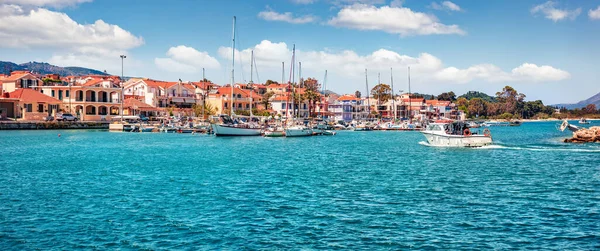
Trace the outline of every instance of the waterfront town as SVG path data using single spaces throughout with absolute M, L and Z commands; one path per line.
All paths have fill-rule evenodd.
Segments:
M 136 115 L 142 117 L 155 118 L 169 116 L 191 116 L 198 117 L 229 113 L 232 102 L 234 113 L 242 115 L 257 115 L 279 117 L 293 116 L 303 118 L 313 117 L 326 118 L 332 121 L 359 121 L 371 118 L 389 119 L 394 118 L 449 119 L 464 119 L 464 113 L 451 101 L 433 100 L 412 96 L 407 93 L 396 95 L 383 101 L 375 95 L 364 96 L 359 93 L 338 95 L 328 91 L 317 90 L 317 80 L 309 78 L 294 88 L 288 83 L 283 84 L 275 82 L 238 84 L 233 85 L 233 98 L 230 84 L 219 85 L 206 79 L 197 82 L 165 81 L 146 78 L 130 78 L 124 81 L 121 77 L 108 75 L 62 76 L 55 74 L 43 75 L 28 71 L 14 71 L 7 75 L 0 75 L 1 90 L 0 101 L 0 120 L 33 121 L 51 121 L 61 114 L 71 114 L 79 121 L 110 121 L 115 117 Z M 295 107 L 291 107 L 294 98 Z

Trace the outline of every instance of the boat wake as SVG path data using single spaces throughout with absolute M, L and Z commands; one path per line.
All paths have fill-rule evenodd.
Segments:
M 527 151 L 558 152 L 588 152 L 595 153 L 600 152 L 600 149 L 593 149 L 571 148 L 547 147 L 526 146 L 520 147 L 522 146 L 509 146 L 497 144 L 485 146 L 480 147 L 472 148 L 469 149 L 475 149 L 488 150 L 492 149 L 509 150 L 523 150 Z M 420 141 L 419 144 L 425 146 L 429 147 L 446 148 L 450 148 L 452 147 L 440 146 L 434 146 L 425 141 Z

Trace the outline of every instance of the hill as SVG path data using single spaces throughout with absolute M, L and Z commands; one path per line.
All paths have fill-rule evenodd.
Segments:
M 32 71 L 39 74 L 58 74 L 62 76 L 69 76 L 92 75 L 109 75 L 104 72 L 92 69 L 80 67 L 61 67 L 41 62 L 30 62 L 21 64 L 17 64 L 10 62 L 0 61 L 0 74 L 10 74 L 11 71 L 22 70 L 27 70 Z
M 468 100 L 470 100 L 474 98 L 480 98 L 488 102 L 493 102 L 495 101 L 495 97 L 487 95 L 486 93 L 475 91 L 470 91 L 458 97 L 459 98 L 464 98 Z
M 574 104 L 556 104 L 551 106 L 560 107 L 564 107 L 568 109 L 582 108 L 590 104 L 594 104 L 597 106 L 595 107 L 600 107 L 600 93 L 598 93 L 593 96 L 587 99 Z

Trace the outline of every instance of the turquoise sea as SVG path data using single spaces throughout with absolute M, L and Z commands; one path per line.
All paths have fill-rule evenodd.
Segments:
M 540 249 L 585 250 L 600 249 L 600 144 L 567 144 L 560 142 L 571 134 L 557 131 L 555 122 L 525 123 L 520 127 L 491 128 L 496 146 L 480 149 L 453 149 L 428 147 L 419 132 L 356 132 L 344 131 L 333 137 L 285 138 L 218 138 L 206 135 L 135 133 L 119 133 L 104 131 L 0 131 L 0 250 L 142 249 L 146 250 L 175 249 L 350 249 L 385 250 L 412 249 Z

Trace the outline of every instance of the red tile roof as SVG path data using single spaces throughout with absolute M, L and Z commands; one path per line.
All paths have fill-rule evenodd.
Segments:
M 123 105 L 124 107 L 131 108 L 138 110 L 156 110 L 157 108 L 134 98 L 129 98 L 124 100 Z
M 83 84 L 82 86 L 87 86 L 87 87 L 96 85 L 101 83 L 106 80 L 100 79 L 94 79 L 90 80 Z
M 221 95 L 224 95 L 229 96 L 231 93 L 231 87 L 221 87 L 217 89 L 217 93 Z M 249 97 L 249 94 L 245 91 L 239 88 L 233 88 L 234 95 L 240 94 L 241 96 L 246 98 Z
M 5 82 L 11 81 L 15 81 L 24 77 L 31 74 L 32 73 L 21 71 L 17 71 L 19 72 L 14 72 L 9 76 L 1 80 Z
M 155 87 L 159 87 L 165 89 L 166 89 L 173 86 L 174 85 L 178 84 L 178 82 L 171 82 L 161 81 L 149 79 L 142 79 L 148 86 Z
M 358 98 L 354 95 L 343 95 L 341 96 L 336 100 L 341 101 L 357 101 L 362 99 Z
M 37 103 L 60 104 L 62 103 L 62 101 L 41 93 L 32 89 L 23 88 L 9 93 L 9 98 L 19 99 L 21 102 L 30 103 L 37 102 Z
M 432 100 L 427 100 L 425 101 L 427 105 L 440 106 L 449 106 L 451 102 L 449 101 Z

